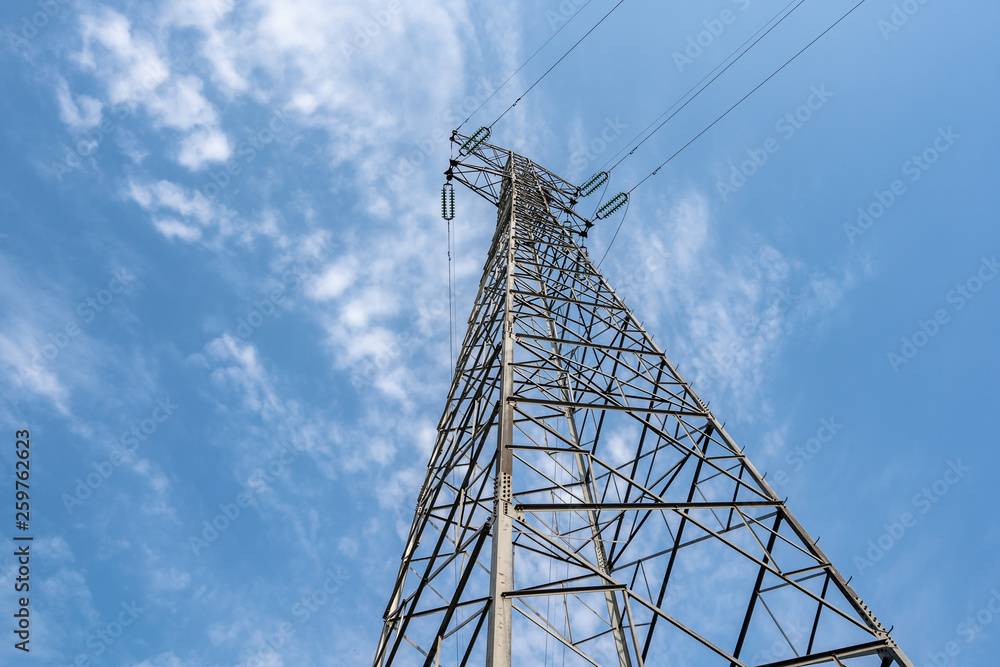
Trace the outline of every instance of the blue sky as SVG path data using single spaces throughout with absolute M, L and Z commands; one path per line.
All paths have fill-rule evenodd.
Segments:
M 1 494 L 13 498 L 16 429 L 31 432 L 31 655 L 16 650 L 7 626 L 1 664 L 188 665 L 369 665 L 449 380 L 447 233 L 437 203 L 450 148 L 443 138 L 584 2 L 349 2 L 225 0 L 136 3 L 20 0 L 2 5 L 0 244 Z M 986 664 L 1000 649 L 999 525 L 991 508 L 996 454 L 1000 237 L 989 177 L 996 172 L 999 8 L 984 1 L 870 0 L 635 191 L 622 230 L 602 268 L 609 279 L 814 536 L 919 667 Z M 787 4 L 757 0 L 663 3 L 629 0 L 494 127 L 492 143 L 511 148 L 580 183 Z M 855 3 L 810 0 L 613 172 L 608 194 L 628 190 Z M 496 216 L 478 197 L 459 189 L 455 224 L 458 321 L 465 321 Z M 469 132 L 491 121 L 615 3 L 595 0 L 462 129 Z M 16 562 L 0 556 L 0 608 L 12 629 Z M 588 247 L 603 255 L 620 217 L 596 227 Z M 3 553 L 14 554 L 11 506 Z

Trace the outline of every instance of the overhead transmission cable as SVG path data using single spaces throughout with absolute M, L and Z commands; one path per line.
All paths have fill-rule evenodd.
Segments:
M 495 90 L 456 128 L 459 130 L 501 90 L 515 76 L 546 46 L 567 26 L 581 13 L 592 0 L 587 0 L 577 11 L 573 13 L 565 23 L 554 33 L 526 60 Z
M 861 6 L 867 0 L 861 0 L 820 34 L 801 49 L 717 118 L 710 124 L 668 158 L 627 192 L 629 194 L 658 172 L 662 168 L 696 140 L 724 118 L 732 111 L 786 67 L 804 52 Z
M 609 173 L 631 155 L 669 121 L 688 105 L 695 98 L 745 55 L 751 49 L 779 25 L 806 0 L 792 0 L 753 35 L 746 40 L 723 60 L 720 64 L 680 97 L 676 102 L 653 121 L 613 156 L 600 169 Z M 639 138 L 678 105 L 682 105 L 638 143 L 609 169 L 605 168 Z M 733 56 L 737 56 L 732 61 L 727 63 Z M 697 89 L 694 95 L 690 94 Z M 681 104 L 686 97 L 688 99 Z
M 824 36 L 848 17 L 862 5 L 867 0 L 859 0 L 859 2 L 850 9 L 815 38 L 807 44 L 756 86 L 725 111 L 710 124 L 666 159 L 650 173 L 625 193 L 621 193 L 614 198 L 599 211 L 606 207 L 610 209 L 608 215 L 623 204 L 627 204 L 630 194 L 650 178 L 656 175 L 663 167 L 740 105 L 744 101 Z M 606 257 L 618 233 L 617 229 L 615 234 L 605 253 Z M 608 205 L 619 199 L 624 200 L 612 207 Z
M 625 1 L 619 0 L 615 5 L 568 50 L 540 77 L 501 114 L 487 127 L 491 128 L 511 110 L 522 99 L 557 66 L 605 20 L 619 6 Z
M 452 254 L 453 244 L 453 235 L 451 221 L 447 220 L 447 242 L 449 309 L 449 359 L 451 372 L 455 372 L 455 336 L 454 332 L 455 326 L 455 310 L 453 293 L 455 288 L 454 271 Z

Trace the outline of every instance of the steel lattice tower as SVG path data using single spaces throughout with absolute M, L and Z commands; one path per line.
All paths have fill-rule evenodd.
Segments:
M 720 667 L 914 666 L 596 269 L 577 240 L 592 224 L 573 211 L 580 189 L 515 153 L 482 143 L 453 163 L 447 173 L 498 207 L 497 224 L 391 598 L 374 665 L 584 665 Z

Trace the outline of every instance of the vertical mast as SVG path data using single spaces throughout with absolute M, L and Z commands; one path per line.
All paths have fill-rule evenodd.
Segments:
M 511 663 L 512 604 L 508 596 L 513 586 L 513 513 L 512 500 L 513 458 L 512 451 L 514 427 L 513 384 L 514 271 L 516 264 L 516 226 L 515 203 L 517 196 L 517 186 L 513 155 L 507 159 L 498 217 L 498 227 L 505 232 L 506 271 L 504 295 L 504 316 L 502 329 L 500 426 L 497 444 L 496 488 L 494 506 L 494 523 L 491 577 L 491 605 L 488 641 L 488 667 L 509 667 Z

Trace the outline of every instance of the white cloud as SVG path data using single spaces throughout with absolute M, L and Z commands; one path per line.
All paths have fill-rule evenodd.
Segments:
M 98 100 L 85 95 L 78 95 L 75 100 L 69 89 L 68 83 L 63 77 L 59 77 L 56 89 L 57 98 L 59 103 L 60 115 L 61 120 L 74 130 L 86 130 L 97 126 L 101 120 L 103 104 Z
M 207 164 L 227 160 L 232 152 L 229 143 L 219 126 L 218 112 L 205 96 L 203 80 L 194 74 L 186 73 L 172 75 L 165 56 L 160 54 L 167 48 L 158 46 L 152 38 L 135 29 L 127 18 L 112 9 L 104 7 L 93 13 L 85 14 L 80 21 L 84 47 L 76 56 L 77 63 L 102 81 L 112 104 L 126 103 L 131 107 L 143 107 L 149 114 L 155 128 L 165 127 L 183 132 L 177 155 L 178 163 L 195 172 Z
M 83 39 L 83 50 L 76 55 L 77 62 L 86 69 L 95 73 L 107 86 L 111 103 L 134 101 L 143 98 L 169 77 L 169 69 L 166 62 L 159 54 L 155 45 L 149 37 L 133 35 L 130 22 L 122 15 L 107 7 L 101 7 L 94 13 L 84 14 L 81 18 L 81 31 Z
M 53 561 L 60 566 L 72 564 L 76 559 L 70 546 L 62 536 L 56 536 L 41 538 L 34 540 L 39 552 L 44 557 Z
M 225 92 L 231 95 L 248 91 L 249 83 L 245 75 L 240 70 L 247 67 L 240 34 L 229 27 L 220 25 L 232 12 L 237 4 L 231 0 L 212 0 L 208 2 L 197 0 L 175 0 L 163 6 L 163 23 L 173 26 L 198 28 L 204 35 L 204 39 L 199 48 L 199 55 L 212 65 L 212 80 Z
M 612 275 L 611 284 L 631 296 L 639 292 L 643 305 L 640 314 L 647 319 L 647 329 L 652 333 L 669 333 L 672 344 L 665 351 L 704 400 L 715 398 L 724 392 L 736 400 L 738 416 L 752 421 L 755 415 L 768 414 L 771 408 L 760 388 L 767 385 L 765 377 L 792 332 L 808 319 L 814 322 L 835 307 L 852 281 L 848 275 L 838 278 L 809 270 L 801 261 L 791 258 L 763 241 L 744 245 L 729 256 L 721 256 L 712 236 L 714 227 L 707 201 L 701 193 L 691 190 L 674 197 L 670 205 L 656 210 L 656 227 L 646 225 L 641 207 L 633 206 L 629 222 L 633 224 L 626 248 L 616 244 L 609 258 L 618 277 Z
M 179 239 L 186 242 L 193 242 L 199 240 L 202 234 L 200 229 L 186 225 L 176 220 L 167 219 L 155 220 L 154 225 L 156 229 L 169 239 Z
M 135 202 L 151 215 L 151 221 L 155 228 L 169 240 L 177 239 L 190 243 L 201 240 L 204 245 L 215 248 L 219 247 L 224 239 L 239 235 L 243 240 L 252 241 L 259 226 L 251 226 L 237 219 L 233 211 L 207 197 L 197 190 L 191 190 L 168 180 L 150 181 L 130 178 L 122 192 L 122 196 Z M 270 233 L 266 218 L 262 224 L 264 233 Z M 217 232 L 210 235 L 209 228 Z
M 184 667 L 184 664 L 172 651 L 158 654 L 158 655 L 152 658 L 144 660 L 140 663 L 136 664 L 135 667 Z
M 193 217 L 204 223 L 211 217 L 210 210 L 205 199 L 199 197 L 197 193 L 188 195 L 184 188 L 177 184 L 166 180 L 160 180 L 153 183 L 141 183 L 132 179 L 129 183 L 126 195 L 144 208 L 151 211 L 161 208 L 166 208 L 186 217 Z
M 242 396 L 243 407 L 250 412 L 259 413 L 266 418 L 276 417 L 284 414 L 285 409 L 278 397 L 259 359 L 257 349 L 251 344 L 242 342 L 227 334 L 211 341 L 205 348 L 211 357 L 219 366 L 212 372 L 211 377 L 219 386 L 232 389 Z
M 223 133 L 215 129 L 200 129 L 183 138 L 177 161 L 193 171 L 199 170 L 207 164 L 228 161 L 232 151 L 227 138 Z
M 7 367 L 6 377 L 11 378 L 19 388 L 26 389 L 51 401 L 61 413 L 68 414 L 68 404 L 69 392 L 57 375 L 38 359 L 37 341 L 44 340 L 45 332 L 30 329 L 23 322 L 13 323 L 6 332 L 0 333 L 0 364 Z
M 152 579 L 152 586 L 159 591 L 178 591 L 186 589 L 190 585 L 191 579 L 191 575 L 187 572 L 181 571 L 175 566 L 163 569 L 157 569 L 153 572 Z
M 218 122 L 217 112 L 203 95 L 203 81 L 195 75 L 185 75 L 177 77 L 159 88 L 156 95 L 151 98 L 147 104 L 150 111 L 162 126 L 180 130 L 190 130 L 197 127 L 213 126 Z
M 309 297 L 318 301 L 327 301 L 340 296 L 349 287 L 354 283 L 357 271 L 356 262 L 349 258 L 341 261 L 329 267 L 309 285 L 308 292 Z

